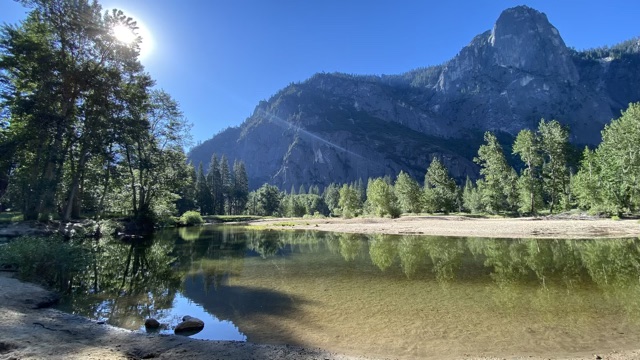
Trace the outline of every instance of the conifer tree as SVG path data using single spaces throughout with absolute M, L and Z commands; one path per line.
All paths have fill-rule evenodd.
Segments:
M 422 196 L 419 184 L 405 172 L 401 171 L 397 177 L 394 187 L 400 208 L 402 212 L 413 213 L 419 213 L 422 209 Z
M 455 210 L 457 198 L 457 187 L 454 181 L 449 174 L 447 168 L 436 158 L 433 159 L 426 173 L 423 197 L 425 211 L 433 213 L 441 211 L 447 213 Z
M 483 181 L 475 183 L 481 195 L 484 210 L 492 213 L 497 213 L 503 211 L 512 211 L 517 209 L 517 175 L 514 169 L 509 166 L 505 158 L 502 148 L 495 135 L 490 132 L 486 132 L 484 136 L 485 144 L 481 145 L 478 152 L 478 157 L 474 158 L 474 162 L 478 163 L 481 167 L 480 172 Z
M 234 161 L 233 170 L 234 175 L 233 178 L 233 189 L 232 213 L 233 215 L 240 214 L 245 208 L 248 198 L 249 189 L 247 172 L 243 161 Z

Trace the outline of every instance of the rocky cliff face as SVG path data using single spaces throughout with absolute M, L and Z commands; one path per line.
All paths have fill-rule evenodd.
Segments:
M 287 189 L 292 186 L 348 182 L 361 178 L 396 174 L 402 169 L 421 181 L 432 157 L 440 157 L 458 179 L 478 174 L 473 161 L 485 130 L 495 131 L 507 142 L 523 128 L 535 128 L 541 118 L 556 119 L 570 127 L 573 142 L 597 144 L 602 127 L 631 102 L 640 101 L 640 45 L 637 41 L 613 48 L 581 52 L 568 49 L 556 28 L 548 22 L 546 15 L 523 5 L 503 11 L 492 30 L 477 36 L 450 61 L 441 66 L 419 69 L 397 76 L 351 76 L 343 74 L 318 74 L 300 84 L 292 84 L 257 106 L 253 114 L 239 127 L 226 130 L 192 150 L 189 155 L 191 161 L 207 163 L 212 153 L 225 154 L 232 160 L 237 158 L 245 161 L 252 188 L 270 182 Z

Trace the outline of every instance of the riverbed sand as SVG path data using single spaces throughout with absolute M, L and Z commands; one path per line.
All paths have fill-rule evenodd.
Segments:
M 263 219 L 250 222 L 250 225 L 275 229 L 289 229 L 312 230 L 349 233 L 452 236 L 468 237 L 503 238 L 560 238 L 571 239 L 640 237 L 640 223 L 636 220 L 624 220 L 601 219 L 589 217 L 561 218 L 530 217 L 522 218 L 478 218 L 463 216 L 404 216 L 396 219 L 386 218 L 371 218 L 361 217 L 349 219 L 335 218 L 315 218 L 305 219 L 297 218 Z

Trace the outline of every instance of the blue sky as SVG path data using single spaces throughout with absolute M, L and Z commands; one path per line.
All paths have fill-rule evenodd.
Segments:
M 509 7 L 524 4 L 546 13 L 549 19 L 558 29 L 567 45 L 580 49 L 614 44 L 640 35 L 637 19 L 640 8 L 640 2 L 618 0 L 602 1 L 552 0 L 542 1 L 468 0 L 429 1 L 424 0 L 127 0 L 101 0 L 104 8 L 120 8 L 140 22 L 151 34 L 153 46 L 142 62 L 159 87 L 167 91 L 179 102 L 186 117 L 193 125 L 192 131 L 194 142 L 207 140 L 224 128 L 238 125 L 250 115 L 256 105 L 290 83 L 304 80 L 317 72 L 342 72 L 358 74 L 397 74 L 419 67 L 439 64 L 451 58 L 476 35 L 490 29 L 502 10 Z M 25 17 L 25 9 L 18 3 L 8 0 L 0 0 L 0 22 L 15 23 Z

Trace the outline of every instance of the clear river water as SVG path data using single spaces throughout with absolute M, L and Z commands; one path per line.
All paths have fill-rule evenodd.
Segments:
M 515 356 L 519 355 L 558 356 L 581 355 L 639 348 L 640 330 L 640 241 L 636 239 L 586 240 L 540 240 L 344 234 L 307 231 L 269 231 L 230 226 L 208 226 L 160 231 L 152 238 L 134 242 L 103 239 L 93 244 L 92 265 L 74 279 L 73 291 L 59 304 L 61 309 L 96 319 L 127 329 L 144 331 L 144 320 L 152 316 L 167 326 L 161 332 L 170 333 L 184 315 L 198 317 L 206 323 L 204 330 L 191 337 L 201 339 L 230 340 L 317 347 L 346 354 L 401 358 L 456 358 L 470 356 Z

